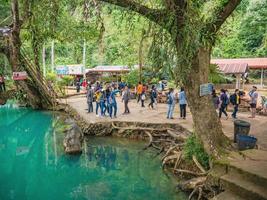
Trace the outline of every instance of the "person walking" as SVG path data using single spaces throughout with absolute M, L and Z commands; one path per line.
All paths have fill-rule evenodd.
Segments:
M 93 111 L 93 103 L 94 93 L 92 88 L 91 85 L 88 85 L 87 96 L 88 111 L 88 113 L 94 112 Z
M 236 114 L 237 115 L 239 105 L 241 101 L 240 97 L 240 93 L 239 89 L 236 89 L 234 95 L 233 93 L 230 97 L 230 101 L 234 107 L 233 113 L 232 114 L 232 118 L 236 119 L 237 118 Z
M 167 102 L 168 108 L 167 115 L 167 119 L 174 119 L 173 117 L 173 113 L 175 105 L 175 100 L 174 89 L 172 88 L 171 87 L 167 96 Z
M 185 119 L 186 119 L 186 113 L 187 99 L 184 89 L 184 87 L 181 87 L 181 88 L 178 99 L 179 99 L 180 111 L 180 118 Z
M 106 108 L 105 113 L 107 112 L 109 116 L 109 106 L 110 108 L 108 100 L 111 93 L 110 88 L 110 86 L 107 86 L 105 93 L 105 101 L 106 99 L 105 104 Z
M 123 114 L 129 114 L 130 112 L 128 105 L 130 98 L 130 91 L 127 85 L 126 85 L 124 89 L 124 91 L 122 99 L 124 103 L 125 110 Z
M 156 90 L 155 85 L 152 85 L 152 87 L 150 93 L 150 102 L 148 106 L 150 107 L 148 108 L 154 109 L 153 103 L 154 105 L 155 102 L 156 97 L 157 99 L 157 94 Z
M 77 78 L 76 81 L 76 92 L 79 93 L 80 92 L 80 88 L 81 86 L 79 78 Z
M 101 92 L 102 91 L 98 90 L 95 92 L 96 106 L 96 116 L 99 117 L 100 115 L 98 113 L 99 107 L 100 109 L 100 104 Z
M 226 119 L 228 119 L 228 115 L 226 111 L 225 110 L 228 104 L 229 100 L 224 89 L 221 89 L 220 100 L 220 105 L 219 114 L 219 118 L 221 118 L 223 112 L 226 117 Z
M 116 94 L 120 92 L 121 91 L 117 89 L 113 89 L 113 91 L 111 91 L 111 92 L 108 99 L 109 110 L 109 114 L 110 118 L 113 118 L 113 115 L 115 119 L 117 116 L 117 105 L 116 98 Z M 114 111 L 114 116 L 113 113 L 113 109 Z
M 251 112 L 251 116 L 248 118 L 255 118 L 256 114 L 257 101 L 258 97 L 257 88 L 256 86 L 253 86 L 252 90 L 249 92 L 250 100 Z
M 137 87 L 137 102 L 138 104 L 141 99 L 141 97 L 143 89 L 143 85 L 141 83 L 140 81 Z
M 216 110 L 219 108 L 220 101 L 218 95 L 217 97 L 216 91 L 217 90 L 213 89 L 212 94 L 212 98 L 213 104 Z

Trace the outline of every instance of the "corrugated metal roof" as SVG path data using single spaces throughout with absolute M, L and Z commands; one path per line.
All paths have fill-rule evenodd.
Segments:
M 214 64 L 240 64 L 245 63 L 247 64 L 249 69 L 267 69 L 267 58 L 240 58 L 236 59 L 211 59 L 211 63 Z
M 97 67 L 90 69 L 88 69 L 87 68 L 86 73 L 91 72 L 128 72 L 131 70 L 126 66 L 98 66 Z
M 243 74 L 247 72 L 248 70 L 248 64 L 244 63 L 234 63 L 230 64 L 217 64 L 220 70 L 221 71 L 225 74 Z

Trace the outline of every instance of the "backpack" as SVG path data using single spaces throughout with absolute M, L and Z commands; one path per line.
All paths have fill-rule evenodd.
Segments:
M 109 99 L 108 97 L 109 101 L 108 100 L 109 104 L 114 104 L 115 103 L 114 99 L 110 93 Z
M 235 100 L 235 95 L 233 93 L 230 97 L 230 103 L 234 105 L 236 103 Z
M 157 92 L 154 90 L 152 90 L 152 96 L 153 98 L 157 98 Z
M 173 103 L 173 99 L 170 94 L 168 94 L 167 99 L 167 104 L 172 104 Z
M 145 100 L 146 98 L 146 96 L 144 92 L 141 96 L 141 100 Z
M 225 95 L 222 102 L 223 104 L 228 105 L 229 103 L 229 97 L 228 99 L 227 95 Z

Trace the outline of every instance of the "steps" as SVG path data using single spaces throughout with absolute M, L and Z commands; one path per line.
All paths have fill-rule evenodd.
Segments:
M 231 192 L 227 191 L 223 192 L 211 199 L 212 200 L 247 200 L 243 198 L 239 196 L 238 196 L 235 194 Z
M 227 175 L 222 176 L 221 179 L 220 178 L 223 188 L 227 191 L 231 191 L 232 193 L 240 195 L 242 197 L 243 197 L 248 200 L 267 200 L 267 193 L 266 184 L 265 187 L 251 181 L 247 180 L 246 179 L 244 176 L 227 174 Z
M 243 151 L 242 154 L 236 153 L 231 154 L 226 162 L 218 163 L 215 164 L 215 169 L 216 169 L 214 177 L 219 177 L 219 182 L 222 188 L 226 191 L 213 198 L 213 200 L 218 199 L 226 200 L 230 199 L 259 200 L 267 200 L 267 152 L 259 150 L 249 150 L 247 151 Z

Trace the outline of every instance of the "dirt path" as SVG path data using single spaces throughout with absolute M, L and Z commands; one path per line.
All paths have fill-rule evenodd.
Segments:
M 166 118 L 167 106 L 166 104 L 158 104 L 156 109 L 152 110 L 147 107 L 148 101 L 145 103 L 146 107 L 145 108 L 141 108 L 140 104 L 137 104 L 135 99 L 130 101 L 129 106 L 131 113 L 128 115 L 122 115 L 124 108 L 120 97 L 117 98 L 118 106 L 118 112 L 117 116 L 116 121 L 139 122 L 160 123 L 177 123 L 190 131 L 193 131 L 193 125 L 191 112 L 187 111 L 187 120 L 179 119 L 179 114 L 180 116 L 178 105 L 176 105 L 173 120 Z M 262 116 L 258 116 L 254 119 L 247 118 L 251 115 L 249 112 L 245 112 L 241 113 L 238 113 L 238 118 L 244 120 L 251 122 L 251 128 L 250 133 L 258 138 L 258 144 L 261 150 L 267 150 L 267 117 Z M 108 117 L 97 117 L 95 113 L 87 114 L 87 106 L 86 99 L 85 95 L 80 95 L 78 96 L 74 96 L 64 100 L 62 100 L 62 103 L 67 103 L 72 107 L 86 120 L 91 123 L 95 122 L 110 121 L 115 120 Z M 229 138 L 233 139 L 233 135 L 234 127 L 232 119 L 225 120 L 223 117 L 222 122 L 224 132 Z M 95 110 L 95 103 L 94 108 Z

